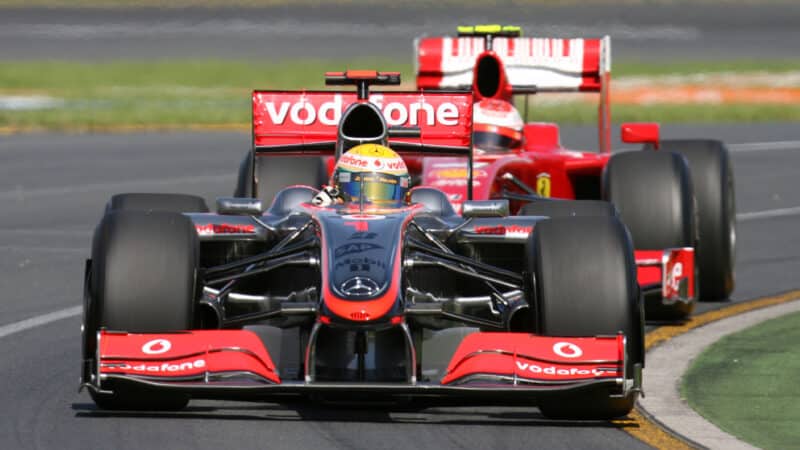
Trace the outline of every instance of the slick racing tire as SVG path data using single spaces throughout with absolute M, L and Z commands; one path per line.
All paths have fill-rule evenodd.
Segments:
M 106 213 L 117 211 L 165 211 L 185 213 L 195 212 L 202 213 L 209 212 L 209 209 L 204 199 L 198 196 L 185 194 L 140 193 L 139 193 L 125 193 L 112 196 L 106 207 Z
M 234 196 L 257 198 L 261 200 L 263 209 L 269 209 L 277 192 L 288 186 L 297 185 L 305 185 L 318 189 L 324 184 L 328 184 L 327 169 L 322 158 L 314 157 L 297 157 L 263 156 L 257 157 L 253 160 L 249 152 L 240 165 Z
M 101 329 L 132 332 L 155 333 L 188 330 L 193 327 L 195 301 L 198 294 L 196 276 L 199 264 L 199 243 L 193 224 L 189 218 L 179 213 L 159 211 L 116 211 L 105 215 L 96 229 L 92 247 L 92 261 L 87 276 L 84 312 L 84 356 L 95 359 L 97 347 L 97 331 Z M 102 409 L 172 410 L 184 408 L 189 400 L 188 396 L 180 394 L 149 393 L 143 390 L 131 390 L 119 389 L 110 394 L 91 391 L 92 399 Z
M 617 216 L 617 211 L 613 204 L 609 202 L 597 200 L 543 200 L 529 203 L 523 206 L 520 210 L 518 215 L 531 216 L 565 217 L 580 216 L 607 216 L 605 217 Z
M 727 299 L 733 290 L 735 284 L 734 275 L 736 232 L 736 220 L 734 182 L 733 172 L 728 151 L 722 142 L 715 140 L 663 140 L 661 144 L 662 151 L 671 151 L 683 155 L 688 162 L 697 206 L 698 236 L 696 263 L 698 267 L 698 284 L 700 300 L 720 300 Z
M 691 179 L 686 161 L 681 155 L 669 152 L 639 151 L 614 154 L 611 158 L 603 174 L 603 198 L 613 203 L 619 212 L 621 219 L 631 233 L 635 249 L 646 250 L 686 247 L 695 247 L 697 240 L 694 199 Z M 661 303 L 660 298 L 645 301 L 648 319 L 681 320 L 689 316 L 694 308 L 694 302 L 677 302 L 666 305 Z
M 536 311 L 535 332 L 543 336 L 566 337 L 591 337 L 624 333 L 627 341 L 626 375 L 631 380 L 636 368 L 644 365 L 643 315 L 631 240 L 625 226 L 615 217 L 585 217 L 555 218 L 537 223 L 527 243 L 527 269 L 532 273 L 533 301 Z M 547 397 L 539 403 L 540 410 L 547 417 L 557 419 L 605 419 L 627 415 L 631 411 L 638 396 L 635 390 L 622 397 L 614 397 L 614 392 L 594 389 L 572 394 Z

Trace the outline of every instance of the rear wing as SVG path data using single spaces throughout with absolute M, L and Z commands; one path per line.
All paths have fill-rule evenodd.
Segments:
M 540 92 L 595 92 L 600 94 L 598 116 L 600 151 L 610 151 L 610 114 L 608 101 L 611 65 L 611 49 L 609 36 L 593 39 L 529 38 L 495 34 L 491 40 L 491 49 L 505 68 L 505 82 L 510 86 L 512 94 L 526 94 Z M 429 90 L 464 88 L 472 88 L 475 79 L 476 61 L 485 52 L 487 39 L 485 35 L 451 37 L 422 37 L 415 40 L 415 70 L 418 89 Z
M 360 99 L 356 92 L 316 91 L 254 91 L 252 97 L 252 133 L 253 147 L 256 153 L 297 153 L 334 154 L 341 119 L 345 111 L 358 103 L 370 103 L 380 111 L 387 127 L 389 146 L 399 152 L 436 153 L 462 155 L 471 155 L 472 114 L 473 95 L 470 91 L 447 92 L 367 92 L 367 98 Z
M 536 86 L 537 92 L 601 92 L 604 82 L 604 76 L 610 74 L 610 37 L 598 39 L 573 39 L 510 37 L 497 37 L 493 39 L 492 49 L 504 63 L 508 82 L 513 86 Z M 423 37 L 416 40 L 416 64 L 415 68 L 418 89 L 439 89 L 472 88 L 473 70 L 477 59 L 485 49 L 485 37 L 462 36 L 458 37 Z

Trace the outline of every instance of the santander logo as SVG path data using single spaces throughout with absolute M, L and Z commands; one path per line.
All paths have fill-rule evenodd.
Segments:
M 393 126 L 406 125 L 410 126 L 427 125 L 457 126 L 459 122 L 459 111 L 457 106 L 450 102 L 442 102 L 437 105 L 420 100 L 408 103 L 394 102 L 385 103 L 383 94 L 375 94 L 370 96 L 370 101 L 380 109 L 388 125 Z M 275 102 L 269 101 L 263 101 L 264 111 L 271 122 L 276 125 L 281 125 L 287 122 L 297 125 L 310 125 L 318 122 L 323 125 L 333 126 L 338 124 L 346 105 L 345 105 L 341 94 L 334 94 L 332 100 L 316 105 L 307 101 L 292 102 L 288 101 Z

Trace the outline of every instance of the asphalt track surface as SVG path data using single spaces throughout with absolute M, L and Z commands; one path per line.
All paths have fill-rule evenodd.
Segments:
M 165 414 L 106 413 L 95 409 L 87 393 L 77 393 L 80 351 L 78 306 L 81 302 L 83 262 L 89 253 L 91 233 L 110 194 L 131 191 L 199 193 L 209 200 L 232 193 L 237 163 L 250 141 L 245 133 L 197 133 L 73 136 L 51 134 L 0 137 L 0 290 L 3 294 L 0 310 L 0 413 L 0 448 L 196 448 L 347 448 L 555 448 L 647 448 L 614 425 L 604 422 L 551 422 L 542 417 L 535 408 L 435 408 L 418 412 L 321 408 L 308 404 L 284 406 L 272 404 L 196 401 L 185 412 Z M 800 206 L 797 190 L 800 168 L 800 131 L 794 123 L 756 126 L 663 127 L 665 137 L 718 136 L 732 144 L 794 140 L 794 144 L 732 145 L 740 214 Z M 800 272 L 800 214 L 781 216 L 752 215 L 738 224 L 737 290 L 731 301 L 741 301 L 799 287 L 796 274 Z M 591 146 L 594 130 L 583 127 L 563 129 L 566 142 L 576 148 Z M 43 322 L 41 315 L 60 311 L 64 318 L 19 331 L 19 320 L 32 319 L 28 326 Z M 728 302 L 701 304 L 700 311 L 725 306 Z
M 412 39 L 423 34 L 451 34 L 459 24 L 490 23 L 509 23 L 523 26 L 527 36 L 588 37 L 609 34 L 612 38 L 615 58 L 646 60 L 656 64 L 666 59 L 692 60 L 773 59 L 798 57 L 796 42 L 800 41 L 800 3 L 787 1 L 783 3 L 731 2 L 698 5 L 693 2 L 677 2 L 670 4 L 585 5 L 580 2 L 570 5 L 521 5 L 499 0 L 494 6 L 441 7 L 432 2 L 416 7 L 342 5 L 308 7 L 292 5 L 258 9 L 122 9 L 100 10 L 23 8 L 2 10 L 0 17 L 0 60 L 29 59 L 103 60 L 133 58 L 221 58 L 265 60 L 287 58 L 344 58 L 381 56 L 410 62 Z

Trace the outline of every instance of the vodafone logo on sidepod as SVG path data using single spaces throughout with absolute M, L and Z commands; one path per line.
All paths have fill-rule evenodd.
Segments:
M 431 126 L 437 125 L 448 126 L 457 126 L 459 122 L 459 111 L 457 106 L 450 102 L 443 102 L 435 106 L 430 103 L 419 101 L 408 103 L 394 102 L 384 103 L 384 96 L 380 94 L 370 96 L 370 101 L 380 109 L 388 125 L 393 126 L 405 125 L 414 126 L 422 125 Z M 341 94 L 334 94 L 332 101 L 323 102 L 318 107 L 311 103 L 304 101 L 295 102 L 285 101 L 280 102 L 264 101 L 263 106 L 267 116 L 273 124 L 279 125 L 289 122 L 296 125 L 310 125 L 318 122 L 323 125 L 337 125 L 342 115 L 345 105 Z

